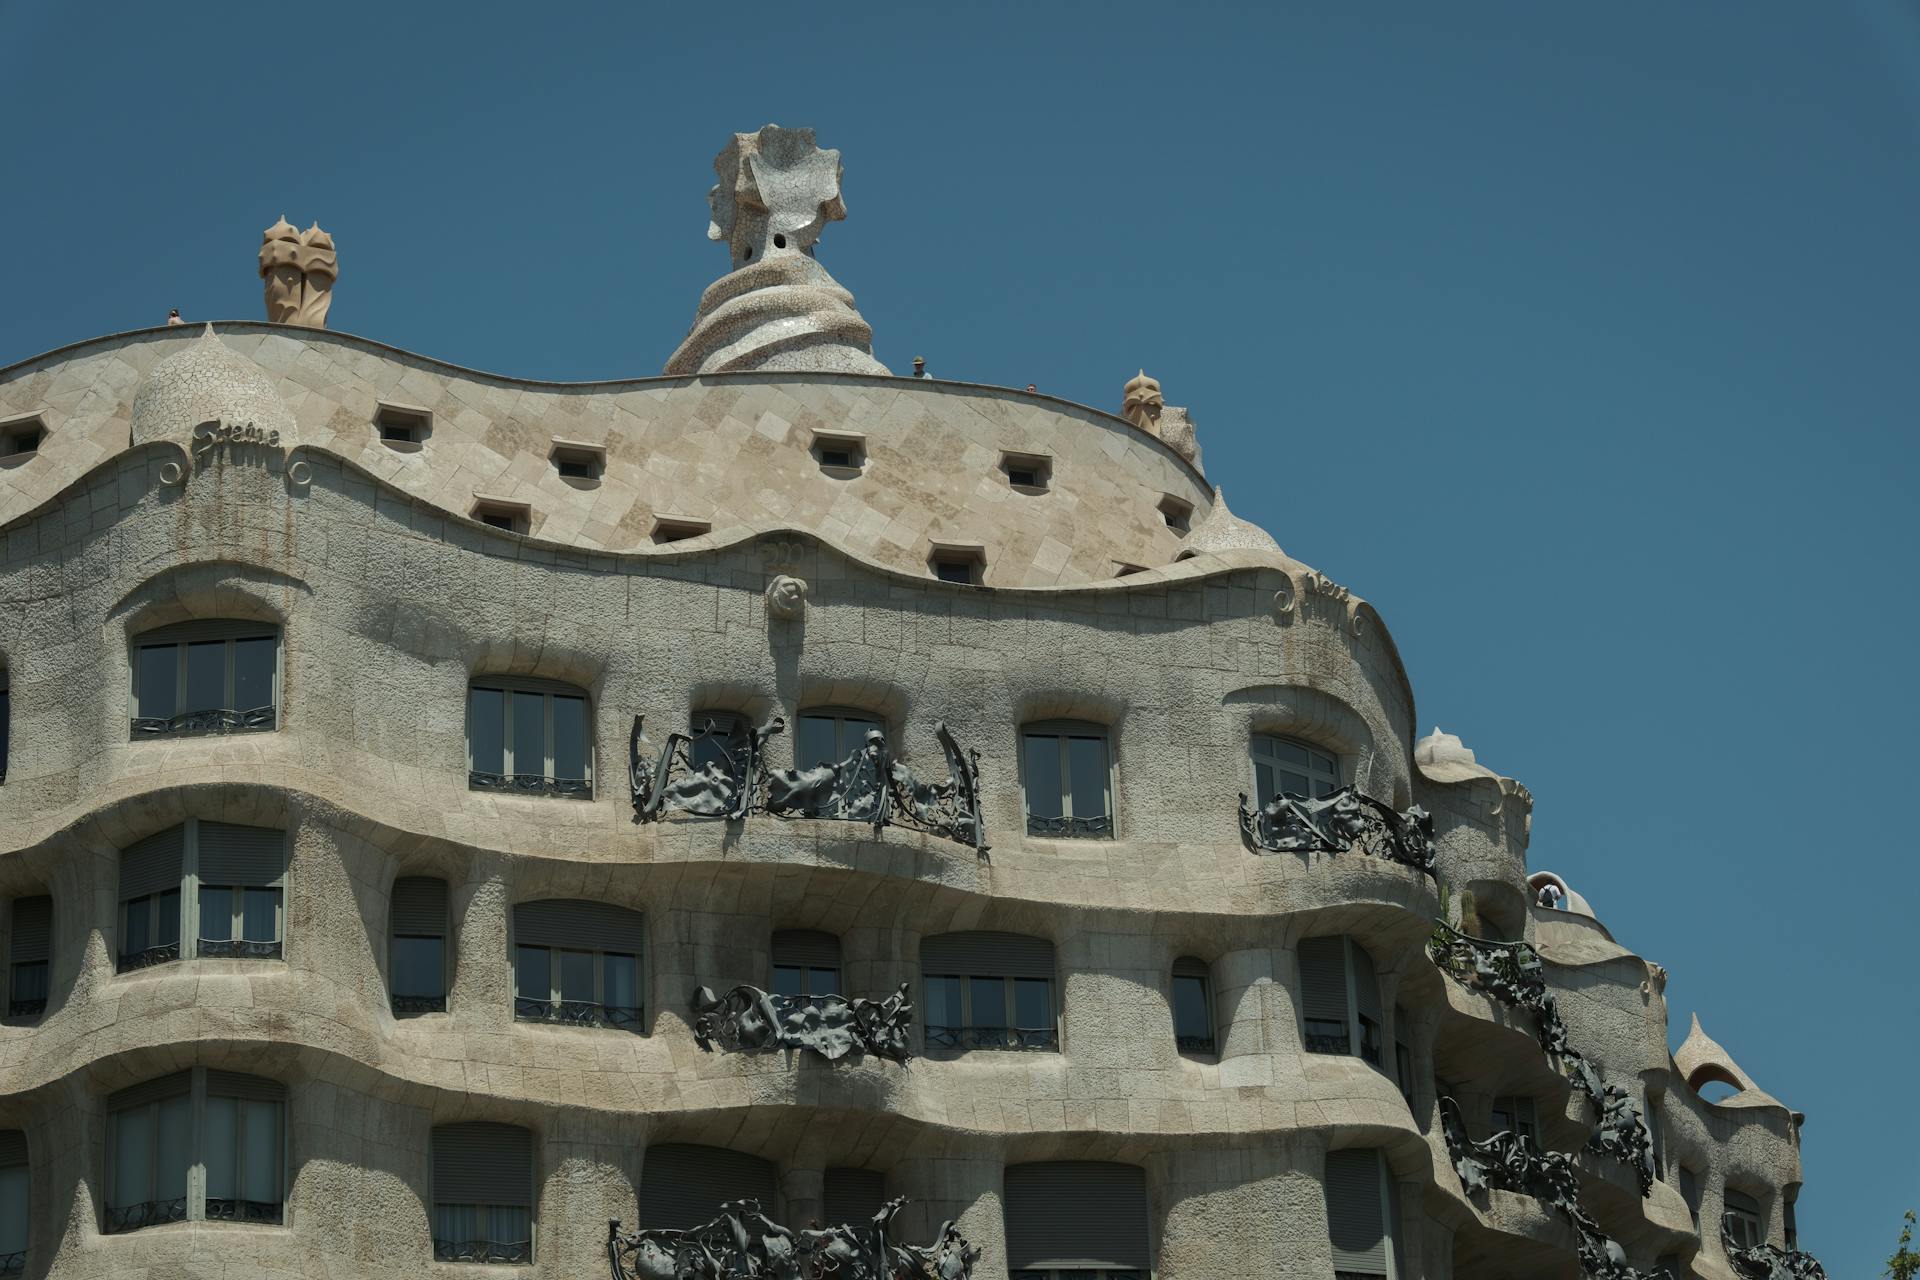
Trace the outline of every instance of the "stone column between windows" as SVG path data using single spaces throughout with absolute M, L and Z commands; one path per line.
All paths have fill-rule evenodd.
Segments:
M 915 1007 L 914 1024 L 910 1040 L 916 1054 L 924 1051 L 921 1032 L 925 1022 L 926 1006 L 919 961 L 921 934 L 885 926 L 857 926 L 840 934 L 843 995 L 879 1000 L 890 996 L 904 983 L 908 984 L 908 996 Z
M 807 1228 L 816 1222 L 827 1225 L 824 1215 L 824 1169 L 788 1164 L 781 1167 L 780 1182 L 784 1217 L 779 1219 L 793 1231 Z M 766 1206 L 770 1216 L 774 1207 Z
M 1002 1212 L 1003 1160 L 998 1154 L 914 1158 L 901 1161 L 888 1176 L 888 1196 L 906 1196 L 909 1202 L 896 1220 L 897 1232 L 902 1241 L 923 1247 L 934 1242 L 941 1222 L 952 1219 L 968 1242 L 982 1250 L 981 1262 L 973 1269 L 974 1280 L 1007 1280 L 1005 1236 Z
M 1056 947 L 1054 999 L 1063 1050 L 1069 1050 L 1076 1061 L 1100 1063 L 1103 1068 L 1164 1069 L 1176 1053 L 1170 1007 L 1161 993 L 1168 989 L 1170 960 L 1162 960 L 1163 943 L 1152 934 L 1073 931 Z M 1126 1098 L 1096 1102 L 1118 1101 L 1124 1109 Z
M 474 1026 L 506 1034 L 512 1025 L 514 998 L 514 977 L 510 927 L 511 895 L 505 858 L 474 849 L 468 880 L 449 885 L 449 917 L 453 925 L 453 964 L 448 993 L 449 1010 L 456 1012 L 463 1026 Z
M 1260 1277 L 1264 1280 L 1324 1280 L 1333 1270 L 1320 1170 L 1325 1159 L 1318 1142 L 1299 1136 L 1282 1134 L 1265 1137 L 1257 1147 L 1224 1149 L 1186 1149 L 1154 1155 L 1146 1161 L 1154 1210 L 1161 1215 L 1156 1274 L 1175 1280 L 1185 1277 Z
M 534 1133 L 537 1232 L 535 1242 L 536 1265 L 547 1274 L 575 1276 L 603 1274 L 607 1265 L 604 1223 L 617 1218 L 623 1225 L 638 1222 L 636 1153 L 644 1150 L 647 1125 L 643 1116 L 613 1116 L 605 1112 L 564 1108 L 548 1111 Z M 583 1080 L 570 1080 L 560 1087 L 559 1096 L 577 1097 L 600 1092 Z
M 1272 1086 L 1280 1074 L 1298 1075 L 1297 1064 L 1302 1049 L 1295 992 L 1295 963 L 1292 951 L 1280 948 L 1257 948 L 1224 953 L 1211 967 L 1218 990 L 1214 1003 L 1219 1024 L 1221 1087 Z

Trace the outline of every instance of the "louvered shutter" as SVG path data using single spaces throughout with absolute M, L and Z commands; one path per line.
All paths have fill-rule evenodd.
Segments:
M 823 1225 L 830 1227 L 848 1225 L 859 1226 L 867 1224 L 886 1201 L 884 1173 L 874 1170 L 841 1167 L 824 1170 Z
M 261 887 L 279 885 L 284 877 L 286 834 L 284 830 L 201 820 L 198 824 L 197 875 L 204 885 Z
M 1205 980 L 1210 977 L 1210 967 L 1206 962 L 1190 956 L 1176 959 L 1172 967 L 1172 976 L 1197 978 Z
M 1349 946 L 1354 972 L 1354 990 L 1359 1015 L 1368 1019 L 1377 1027 L 1383 1027 L 1383 1022 L 1379 983 L 1373 960 L 1365 947 L 1355 940 Z
M 437 1126 L 432 1133 L 432 1165 L 434 1203 L 533 1207 L 533 1161 L 531 1132 L 523 1127 L 494 1122 L 476 1121 Z
M 1344 1027 L 1350 1024 L 1344 952 L 1344 938 L 1336 937 L 1305 938 L 1297 946 L 1297 959 L 1300 975 L 1304 1014 L 1307 1018 L 1338 1022 Z
M 24 1130 L 0 1130 L 0 1168 L 23 1166 L 28 1164 L 28 1148 Z
M 181 886 L 185 841 L 185 829 L 183 824 L 157 833 L 137 842 L 122 851 L 119 896 L 122 902 Z
M 748 1198 L 757 1199 L 767 1216 L 779 1219 L 775 1165 L 756 1156 L 727 1149 L 688 1144 L 662 1144 L 646 1149 L 640 1196 L 640 1221 L 643 1228 L 689 1229 L 714 1220 L 724 1202 Z
M 1131 1165 L 1087 1160 L 1009 1165 L 1005 1168 L 1003 1205 L 1008 1269 L 1063 1267 L 1149 1270 L 1148 1203 L 1144 1169 Z
M 644 948 L 643 914 L 611 904 L 581 900 L 553 899 L 517 904 L 514 909 L 515 944 L 571 949 L 640 954 Z
M 1387 1276 L 1387 1249 L 1378 1152 L 1370 1149 L 1341 1149 L 1327 1154 L 1325 1185 L 1330 1238 L 1335 1271 Z
M 839 969 L 841 961 L 841 949 L 838 937 L 830 933 L 812 930 L 784 930 L 773 933 L 771 948 L 773 965 L 810 966 Z
M 12 962 L 18 964 L 41 962 L 49 960 L 52 912 L 52 902 L 49 896 L 41 895 L 16 899 L 13 904 L 12 933 L 10 946 Z
M 242 1073 L 211 1069 L 207 1071 L 206 1093 L 211 1096 L 257 1101 L 286 1101 L 286 1086 L 281 1082 Z
M 233 619 L 196 619 L 153 629 L 136 636 L 134 643 L 141 646 L 171 643 L 190 643 L 216 640 L 276 637 L 279 629 L 275 624 Z
M 921 967 L 924 974 L 1015 977 L 1053 980 L 1055 976 L 1053 944 L 1047 940 L 1017 934 L 989 931 L 945 933 L 924 939 L 921 945 Z
M 391 932 L 396 935 L 445 937 L 448 931 L 448 886 L 444 880 L 431 877 L 399 877 L 394 883 L 390 906 Z
M 140 1083 L 110 1094 L 107 1105 L 110 1111 L 123 1110 L 174 1097 L 188 1094 L 191 1089 L 191 1071 L 182 1071 Z

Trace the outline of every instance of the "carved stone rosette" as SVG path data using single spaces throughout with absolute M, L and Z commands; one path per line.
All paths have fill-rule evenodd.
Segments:
M 687 1230 L 654 1229 L 622 1234 L 618 1220 L 610 1221 L 607 1247 L 611 1280 L 685 1280 L 696 1277 L 759 1277 L 768 1280 L 799 1280 L 803 1277 L 831 1277 L 835 1280 L 969 1280 L 981 1250 L 967 1242 L 950 1219 L 942 1224 L 937 1240 L 929 1246 L 902 1245 L 890 1238 L 890 1224 L 907 1200 L 896 1198 L 885 1203 L 866 1224 L 795 1230 L 767 1219 L 754 1198 L 725 1202 L 712 1222 Z
M 780 1049 L 808 1049 L 831 1061 L 868 1054 L 905 1065 L 910 1059 L 909 1038 L 913 1010 L 905 983 L 892 995 L 880 1001 L 835 995 L 795 996 L 770 993 L 749 985 L 737 985 L 718 998 L 705 986 L 696 989 L 689 1004 L 696 1017 L 693 1028 L 697 1044 L 710 1053 L 716 1040 L 724 1050 L 747 1053 L 769 1052 Z
M 1245 792 L 1240 794 L 1239 821 L 1243 835 L 1255 853 L 1343 853 L 1358 847 L 1371 854 L 1408 865 L 1434 876 L 1437 854 L 1431 817 L 1417 804 L 1400 813 L 1348 785 L 1318 799 L 1283 793 L 1267 804 L 1253 809 Z
M 738 821 L 757 811 L 784 818 L 826 818 L 870 823 L 877 831 L 889 825 L 902 826 L 969 845 L 982 855 L 988 852 L 981 809 L 977 752 L 963 751 L 942 721 L 933 726 L 949 769 L 945 781 L 921 781 L 905 763 L 892 758 L 884 733 L 874 728 L 846 759 L 784 770 L 766 765 L 766 744 L 785 729 L 785 719 L 775 714 L 758 728 L 722 734 L 711 722 L 694 733 L 672 733 L 658 759 L 644 754 L 643 718 L 636 715 L 630 735 L 629 777 L 636 822 L 655 821 L 671 811 Z
M 1826 1274 L 1821 1264 L 1812 1255 L 1798 1250 L 1782 1250 L 1770 1244 L 1763 1244 L 1744 1249 L 1737 1248 L 1723 1220 L 1722 1227 L 1722 1240 L 1728 1260 L 1735 1272 L 1745 1280 L 1826 1280 Z

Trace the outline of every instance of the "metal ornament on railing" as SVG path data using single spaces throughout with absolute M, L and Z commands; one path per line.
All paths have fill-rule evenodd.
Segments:
M 704 985 L 695 989 L 689 1005 L 696 1016 L 693 1031 L 700 1049 L 711 1052 L 716 1041 L 726 1051 L 748 1053 L 771 1052 L 780 1049 L 811 1050 L 830 1061 L 866 1054 L 904 1064 L 910 1060 L 909 1035 L 914 1007 L 907 998 L 908 986 L 904 982 L 894 994 L 879 1001 L 835 995 L 799 996 L 770 993 L 749 985 L 737 985 L 718 998 Z
M 618 1220 L 609 1221 L 607 1250 L 612 1280 L 799 1280 L 828 1276 L 835 1280 L 969 1280 L 981 1250 L 967 1242 L 950 1219 L 942 1224 L 937 1240 L 930 1246 L 901 1245 L 890 1239 L 889 1227 L 906 1200 L 895 1197 L 863 1224 L 794 1231 L 767 1218 L 754 1198 L 725 1202 L 714 1220 L 689 1230 L 647 1229 L 622 1234 Z
M 1239 821 L 1244 837 L 1257 853 L 1345 853 L 1358 846 L 1370 854 L 1406 864 L 1433 876 L 1438 856 L 1431 816 L 1416 804 L 1402 813 L 1346 785 L 1320 798 L 1283 793 L 1267 804 L 1253 808 L 1246 793 L 1240 794 Z
M 987 853 L 980 801 L 978 753 L 962 751 L 943 721 L 933 727 L 947 762 L 947 780 L 925 783 L 891 754 L 883 731 L 870 728 L 847 759 L 786 769 L 768 766 L 766 744 L 787 726 L 777 713 L 759 727 L 722 732 L 710 721 L 696 733 L 672 733 L 658 758 L 644 754 L 643 716 L 636 716 L 630 733 L 629 779 L 636 822 L 656 821 L 672 811 L 739 822 L 757 811 L 781 818 L 848 820 L 870 823 L 877 831 L 896 824 L 967 844 L 981 854 Z
M 1721 1226 L 1722 1243 L 1730 1265 L 1743 1280 L 1827 1280 L 1823 1267 L 1813 1255 L 1797 1250 L 1783 1250 L 1770 1244 L 1762 1244 L 1743 1249 L 1738 1247 L 1723 1218 Z
M 266 730 L 272 730 L 276 724 L 276 705 L 243 710 L 213 709 L 188 712 L 170 717 L 135 717 L 130 720 L 131 734 L 137 737 L 185 736 Z

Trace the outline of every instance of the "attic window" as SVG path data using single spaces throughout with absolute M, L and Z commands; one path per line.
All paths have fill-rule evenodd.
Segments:
M 1158 509 L 1166 525 L 1177 533 L 1184 534 L 1190 531 L 1191 523 L 1192 505 L 1172 495 L 1165 495 L 1158 505 Z
M 1145 571 L 1145 567 L 1140 565 L 1121 562 L 1116 562 L 1115 578 L 1123 578 Z
M 523 535 L 529 532 L 531 511 L 527 504 L 511 502 L 499 499 L 478 498 L 471 512 L 472 518 L 491 527 L 504 531 Z
M 417 447 L 423 444 L 431 431 L 433 415 L 430 410 L 414 406 L 381 402 L 374 418 L 381 441 L 389 446 L 404 449 L 409 445 Z
M 935 544 L 929 556 L 929 567 L 935 577 L 943 581 L 957 584 L 982 585 L 984 578 L 985 548 L 975 545 Z
M 1051 458 L 1046 455 L 1011 453 L 1002 453 L 1000 468 L 1006 474 L 1009 486 L 1019 492 L 1035 494 L 1049 490 L 1051 478 Z
M 554 439 L 550 456 L 557 473 L 562 479 L 577 482 L 576 487 L 587 487 L 601 478 L 605 469 L 606 451 L 604 446 L 570 440 Z
M 10 418 L 0 422 L 0 459 L 25 459 L 36 454 L 47 433 L 44 420 L 39 414 L 30 414 Z
M 656 519 L 652 534 L 653 541 L 658 544 L 670 543 L 697 537 L 708 533 L 711 528 L 710 522 L 671 517 L 661 517 Z
M 839 478 L 850 478 L 860 472 L 866 464 L 865 436 L 860 433 L 816 431 L 812 435 L 811 452 L 823 471 Z

